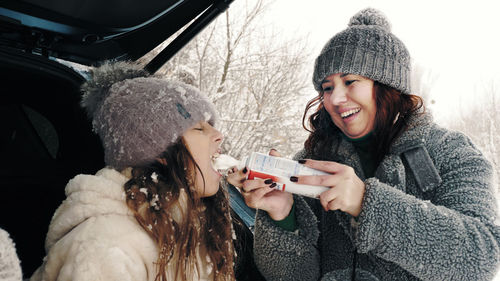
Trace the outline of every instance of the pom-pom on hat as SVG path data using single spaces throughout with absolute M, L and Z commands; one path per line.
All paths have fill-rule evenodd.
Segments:
M 128 167 L 138 166 L 154 161 L 166 148 L 174 143 L 182 136 L 185 131 L 201 121 L 206 121 L 215 126 L 217 116 L 213 104 L 196 88 L 181 82 L 152 76 L 138 66 L 125 62 L 107 63 L 100 67 L 93 70 L 91 79 L 82 85 L 83 96 L 81 104 L 86 110 L 92 121 L 94 131 L 99 135 L 103 144 L 106 164 L 118 170 Z
M 409 52 L 401 40 L 391 33 L 391 26 L 384 14 L 377 10 L 372 8 L 367 8 L 362 10 L 352 17 L 346 29 L 338 33 L 328 41 L 315 61 L 313 77 L 313 83 L 316 90 L 321 91 L 321 84 L 324 78 L 330 75 L 338 73 L 347 73 L 360 75 L 381 83 L 392 87 L 406 94 L 411 92 L 410 84 L 411 68 L 411 64 Z

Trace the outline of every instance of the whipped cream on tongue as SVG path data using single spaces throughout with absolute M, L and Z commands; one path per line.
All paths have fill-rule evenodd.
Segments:
M 220 172 L 223 176 L 227 176 L 231 168 L 235 167 L 239 170 L 243 169 L 245 166 L 246 161 L 246 157 L 242 160 L 241 161 L 234 158 L 228 155 L 224 154 L 219 154 L 218 156 L 213 158 L 213 162 L 212 162 L 214 169 L 215 169 Z
M 242 162 L 228 155 L 224 154 L 221 154 L 213 160 L 213 165 L 216 170 L 223 171 L 233 167 L 237 167 L 239 170 Z

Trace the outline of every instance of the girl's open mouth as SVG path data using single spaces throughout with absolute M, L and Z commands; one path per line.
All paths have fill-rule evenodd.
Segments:
M 212 169 L 219 175 L 222 176 L 222 175 L 218 170 L 216 167 L 216 163 L 215 165 L 217 159 L 220 155 L 219 151 L 215 152 L 211 157 L 211 165 Z

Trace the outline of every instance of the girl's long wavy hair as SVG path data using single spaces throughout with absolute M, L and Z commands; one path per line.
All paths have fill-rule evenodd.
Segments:
M 169 263 L 175 265 L 173 274 L 175 279 L 194 280 L 196 271 L 201 273 L 197 259 L 197 252 L 202 245 L 206 251 L 206 257 L 200 252 L 202 261 L 212 266 L 214 280 L 234 280 L 234 271 L 233 267 L 234 253 L 230 212 L 227 194 L 221 187 L 214 196 L 202 198 L 197 194 L 194 184 L 196 173 L 201 173 L 203 179 L 203 175 L 182 139 L 165 150 L 160 157 L 166 160 L 166 166 L 157 161 L 141 167 L 135 167 L 131 169 L 132 178 L 125 184 L 126 200 L 128 206 L 133 212 L 137 220 L 144 229 L 154 240 L 158 244 L 159 254 L 156 265 L 157 269 L 156 281 L 166 281 Z
M 425 108 L 421 97 L 410 94 L 403 94 L 399 91 L 387 85 L 374 81 L 374 92 L 376 104 L 376 113 L 373 133 L 375 141 L 375 149 L 374 154 L 377 165 L 381 162 L 383 158 L 389 151 L 391 145 L 396 138 L 407 129 L 408 123 L 408 117 L 415 113 L 424 112 Z M 314 153 L 317 155 L 329 155 L 334 141 L 337 137 L 340 130 L 334 123 L 323 105 L 323 92 L 319 92 L 317 96 L 308 102 L 303 116 L 302 125 L 310 134 L 308 138 L 305 142 L 305 149 L 310 154 Z M 316 111 L 309 116 L 308 121 L 310 129 L 306 126 L 306 117 L 309 110 L 316 106 Z

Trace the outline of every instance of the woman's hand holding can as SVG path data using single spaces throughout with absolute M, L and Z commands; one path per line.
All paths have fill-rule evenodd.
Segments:
M 330 189 L 320 194 L 320 201 L 325 211 L 332 210 L 341 210 L 355 217 L 357 217 L 361 211 L 362 203 L 365 191 L 365 184 L 355 173 L 352 167 L 335 162 L 312 160 L 311 159 L 299 161 L 308 167 L 329 173 L 329 175 L 316 175 L 291 177 L 291 181 L 301 184 L 324 186 L 329 186 Z

